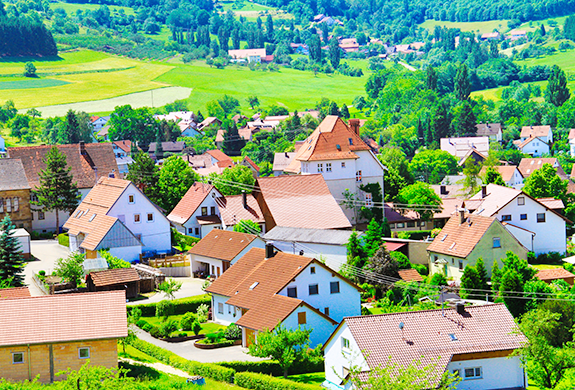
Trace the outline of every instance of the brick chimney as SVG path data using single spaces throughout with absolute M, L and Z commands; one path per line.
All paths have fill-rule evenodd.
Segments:
M 352 131 L 359 136 L 360 120 L 358 119 L 349 119 L 349 124 L 351 131 Z
M 481 198 L 485 198 L 487 195 L 487 187 L 486 185 L 482 185 L 481 192 Z
M 461 224 L 465 223 L 466 218 L 465 217 L 465 210 L 463 209 L 459 209 L 460 223 Z
M 275 254 L 273 243 L 269 242 L 265 244 L 265 258 L 267 259 L 272 258 Z
M 84 141 L 80 141 L 79 144 L 79 151 L 80 155 L 85 155 L 86 153 L 85 147 L 85 143 Z
M 247 193 L 244 191 L 242 191 L 242 201 L 244 209 L 247 209 L 248 208 L 247 201 Z

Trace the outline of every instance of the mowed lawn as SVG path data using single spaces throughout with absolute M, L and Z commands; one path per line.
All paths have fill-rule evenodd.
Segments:
M 159 77 L 155 81 L 181 86 L 194 88 L 188 100 L 189 106 L 207 113 L 205 106 L 207 102 L 219 98 L 225 94 L 235 97 L 240 101 L 241 107 L 245 112 L 249 107 L 246 98 L 252 94 L 258 97 L 261 107 L 268 107 L 272 105 L 284 106 L 290 110 L 301 110 L 314 107 L 322 97 L 326 97 L 337 102 L 340 107 L 343 103 L 350 104 L 357 95 L 365 94 L 364 86 L 369 76 L 357 77 L 352 77 L 340 75 L 327 75 L 318 73 L 316 77 L 312 72 L 283 68 L 278 72 L 251 71 L 247 67 L 231 65 L 223 69 L 211 68 L 204 63 L 196 62 L 190 65 L 180 65 Z
M 543 56 L 538 58 L 530 58 L 525 60 L 515 61 L 518 66 L 549 65 L 550 66 L 557 65 L 565 71 L 575 71 L 575 50 L 569 50 L 562 52 L 558 51 L 553 54 L 547 56 Z
M 508 28 L 507 20 L 497 20 L 474 22 L 461 22 L 439 21 L 434 20 L 430 19 L 419 25 L 419 27 L 425 28 L 432 31 L 436 25 L 443 27 L 452 28 L 458 28 L 464 31 L 470 31 L 482 33 L 486 33 L 493 32 L 494 28 L 501 32 L 506 31 Z
M 77 10 L 81 10 L 83 11 L 88 10 L 92 11 L 97 9 L 102 5 L 98 4 L 81 4 L 61 2 L 55 2 L 50 4 L 50 8 L 53 10 L 57 8 L 64 9 L 69 16 L 75 15 Z M 122 9 L 126 15 L 136 15 L 133 9 L 129 7 L 118 6 L 112 5 L 107 5 L 111 12 L 112 13 L 118 12 Z

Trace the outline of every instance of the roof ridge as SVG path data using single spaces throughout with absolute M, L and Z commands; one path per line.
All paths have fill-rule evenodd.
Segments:
M 448 311 L 456 311 L 457 309 L 453 307 L 447 307 L 449 308 L 444 308 L 409 311 L 388 313 L 375 314 L 344 317 L 344 321 L 348 319 L 355 319 L 359 318 L 364 319 L 376 317 L 391 316 L 407 314 L 427 313 L 431 312 Z M 465 310 L 472 309 L 480 309 L 488 307 L 506 305 L 503 303 L 490 303 L 480 306 L 465 306 Z

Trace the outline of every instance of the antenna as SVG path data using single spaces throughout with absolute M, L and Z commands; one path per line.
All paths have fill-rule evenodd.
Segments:
M 405 325 L 404 322 L 400 322 L 399 325 L 399 329 L 401 330 L 402 334 L 402 340 L 405 340 L 404 333 L 404 329 Z

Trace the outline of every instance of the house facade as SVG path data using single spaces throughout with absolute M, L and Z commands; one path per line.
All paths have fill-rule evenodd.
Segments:
M 111 292 L 53 295 L 38 297 L 0 299 L 0 316 L 3 320 L 3 330 L 0 336 L 0 377 L 10 381 L 31 381 L 37 377 L 40 383 L 49 383 L 66 378 L 55 374 L 68 369 L 77 370 L 89 361 L 90 365 L 117 368 L 118 363 L 117 340 L 128 336 L 125 297 L 124 291 L 109 291 Z
M 524 184 L 524 178 L 518 166 L 508 165 L 501 165 L 492 167 L 499 172 L 506 186 L 517 189 L 521 189 Z M 480 172 L 480 177 L 484 178 L 488 167 L 483 167 Z
M 532 136 L 523 141 L 517 140 L 513 142 L 520 151 L 526 154 L 530 155 L 534 157 L 538 157 L 545 154 L 549 154 L 550 150 L 550 145 L 539 137 Z
M 21 160 L 17 159 L 0 159 L 0 221 L 6 216 L 9 216 L 13 223 L 18 228 L 23 228 L 30 232 L 32 231 L 32 214 L 30 202 L 31 196 L 31 187 L 26 176 Z
M 477 131 L 476 135 L 481 137 L 484 136 L 488 136 L 490 141 L 498 142 L 502 142 L 502 130 L 501 123 L 482 123 L 476 125 Z

